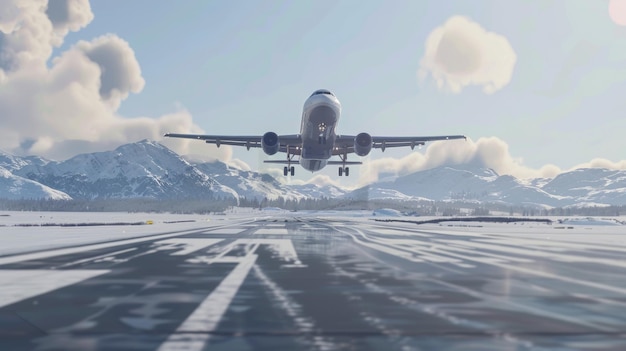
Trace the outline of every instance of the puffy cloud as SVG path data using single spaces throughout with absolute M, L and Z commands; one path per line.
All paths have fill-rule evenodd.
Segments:
M 55 44 L 59 46 L 63 38 L 70 31 L 77 31 L 84 27 L 92 21 L 94 17 L 90 5 L 89 0 L 49 0 L 45 12 L 53 27 L 57 40 L 61 40 Z
M 232 166 L 239 169 L 246 171 L 250 171 L 252 170 L 250 166 L 245 162 L 243 160 L 237 159 L 232 159 L 227 163 Z
M 553 165 L 547 165 L 537 169 L 524 166 L 522 160 L 510 156 L 508 145 L 502 140 L 496 137 L 479 138 L 476 142 L 471 140 L 463 141 L 440 141 L 429 144 L 424 153 L 411 153 L 401 159 L 387 158 L 365 161 L 360 174 L 359 184 L 365 185 L 378 180 L 380 175 L 389 174 L 400 176 L 423 170 L 445 165 L 474 165 L 493 169 L 500 174 L 509 174 L 519 178 L 552 177 L 560 173 L 561 169 Z
M 626 170 L 626 160 L 621 160 L 616 162 L 600 158 L 596 158 L 588 162 L 577 165 L 572 169 L 581 168 L 602 168 L 616 170 Z
M 144 80 L 133 50 L 127 42 L 111 33 L 88 41 L 81 41 L 50 61 L 53 48 L 60 45 L 69 31 L 76 31 L 87 25 L 93 18 L 88 0 L 5 0 L 0 3 L 0 124 L 0 149 L 19 154 L 35 154 L 54 159 L 63 159 L 79 153 L 109 150 L 125 143 L 148 139 L 161 141 L 163 133 L 203 133 L 194 123 L 189 113 L 183 110 L 155 118 L 146 117 L 124 118 L 116 113 L 120 103 L 132 93 L 138 93 L 144 88 Z M 229 160 L 233 153 L 229 146 L 218 148 L 193 140 L 167 139 L 162 142 L 178 153 L 203 155 L 205 160 Z
M 490 94 L 506 86 L 511 80 L 516 60 L 516 55 L 507 39 L 501 35 L 487 31 L 478 24 L 465 17 L 459 16 L 453 16 L 441 26 L 434 29 L 427 39 L 425 46 L 425 54 L 420 63 L 419 77 L 423 80 L 430 74 L 436 82 L 439 89 L 455 93 L 459 93 L 463 88 L 469 85 L 475 85 L 482 86 L 484 92 Z
M 140 66 L 136 59 L 133 51 L 127 42 L 114 35 L 107 35 L 89 42 L 81 41 L 76 45 L 76 49 L 82 51 L 87 58 L 98 65 L 100 72 L 100 84 L 99 93 L 101 98 L 112 105 L 114 109 L 118 108 L 121 101 L 128 97 L 130 92 L 137 93 L 143 89 L 145 82 L 141 74 Z
M 63 39 L 69 31 L 76 31 L 87 25 L 94 18 L 88 0 L 53 0 L 49 2 L 45 0 L 5 0 L 0 3 L 0 69 L 4 73 L 35 66 L 44 66 L 51 54 L 54 47 L 58 47 L 63 43 Z
M 556 165 L 548 164 L 537 169 L 523 165 L 522 159 L 511 156 L 508 144 L 497 137 L 485 137 L 473 142 L 470 138 L 466 141 L 440 141 L 429 144 L 424 153 L 413 152 L 400 159 L 390 158 L 384 158 L 364 161 L 358 182 L 358 186 L 363 186 L 376 181 L 381 177 L 392 175 L 400 176 L 445 165 L 466 165 L 490 168 L 502 175 L 507 174 L 521 179 L 536 178 L 540 177 L 551 178 L 563 172 L 581 168 L 602 168 L 616 170 L 626 170 L 626 160 L 614 161 L 599 158 L 575 166 L 568 169 L 562 169 Z

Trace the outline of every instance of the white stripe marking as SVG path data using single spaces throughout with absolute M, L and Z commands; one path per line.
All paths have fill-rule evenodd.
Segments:
M 169 255 L 173 256 L 177 256 L 186 255 L 200 250 L 213 245 L 223 240 L 224 239 L 191 238 L 173 238 L 169 239 L 156 242 L 155 244 L 163 244 L 168 245 L 159 249 L 174 249 L 182 246 L 182 249 L 178 251 L 174 252 Z
M 99 259 L 108 258 L 114 258 L 116 255 L 136 250 L 136 248 L 130 248 L 128 249 L 122 250 L 114 252 L 96 256 L 67 263 L 56 267 L 57 269 L 88 262 L 95 261 Z
M 62 271 L 40 270 L 0 270 L 0 307 L 2 307 L 36 296 L 103 274 L 108 273 L 110 270 L 74 270 Z
M 283 235 L 287 235 L 288 233 L 287 229 L 283 228 L 269 228 L 265 229 L 259 229 L 254 233 L 257 234 L 264 234 Z
M 209 231 L 206 231 L 210 234 L 238 234 L 244 231 L 246 229 L 228 228 L 221 229 L 217 228 L 219 229 L 213 229 Z
M 214 331 L 257 259 L 257 255 L 251 254 L 246 256 L 220 284 L 179 327 L 174 334 L 171 334 L 165 342 L 160 346 L 159 351 L 174 350 L 203 350 L 210 337 L 210 332 Z
M 187 233 L 176 233 L 172 234 L 166 234 L 118 241 L 87 245 L 83 246 L 51 250 L 5 257 L 0 257 L 0 265 L 16 263 L 24 261 L 42 259 L 51 257 L 64 255 L 112 247 L 131 244 L 140 243 L 148 241 L 163 239 L 178 236 L 184 235 Z

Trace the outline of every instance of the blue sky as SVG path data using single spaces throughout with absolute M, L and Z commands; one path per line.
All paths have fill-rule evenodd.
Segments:
M 626 28 L 612 21 L 607 0 L 522 1 L 187 1 L 182 2 L 138 1 L 91 1 L 92 20 L 80 21 L 80 28 L 70 29 L 44 62 L 52 70 L 55 60 L 76 48 L 80 40 L 89 43 L 106 34 L 123 40 L 131 50 L 119 49 L 138 64 L 137 80 L 128 83 L 120 99 L 108 103 L 117 124 L 162 119 L 164 115 L 186 114 L 195 128 L 171 131 L 200 131 L 212 134 L 261 134 L 267 131 L 292 134 L 298 131 L 303 101 L 317 88 L 331 89 L 344 106 L 338 132 L 345 134 L 418 135 L 465 134 L 472 139 L 473 152 L 481 152 L 481 157 L 504 157 L 499 172 L 524 176 L 552 164 L 552 169 L 566 170 L 600 158 L 611 161 L 611 167 L 622 167 L 626 142 L 622 136 L 626 128 Z M 513 53 L 486 46 L 480 60 L 491 62 L 480 67 L 481 72 L 500 66 L 498 62 L 512 56 L 514 61 L 496 91 L 487 93 L 477 73 L 457 91 L 438 86 L 434 74 L 426 68 L 424 80 L 417 77 L 427 54 L 426 42 L 432 33 L 457 15 L 466 19 L 461 25 L 481 27 L 487 39 L 460 36 L 458 54 L 464 56 L 463 48 L 496 37 L 507 43 Z M 242 160 L 256 170 L 264 155 L 237 149 L 221 158 Z M 423 157 L 406 158 L 409 149 L 383 153 L 375 150 L 366 160 L 370 161 L 389 156 L 409 162 L 424 162 Z M 38 135 L 29 136 L 36 146 L 56 143 L 61 136 L 47 136 L 48 144 L 37 142 Z M 129 136 L 144 137 L 135 130 L 123 134 Z M 490 143 L 473 147 L 482 137 Z M 114 146 L 115 140 L 101 144 L 101 148 Z M 160 133 L 167 123 L 151 129 Z M 455 142 L 450 148 L 468 148 Z M 69 156 L 70 146 L 65 146 L 63 155 Z M 461 64 L 472 61 L 459 56 Z M 197 145 L 192 153 L 204 152 Z M 67 139 L 81 139 L 79 133 Z M 201 145 L 210 155 L 210 146 Z M 4 149 L 17 149 L 5 144 Z M 334 167 L 327 175 L 336 174 Z

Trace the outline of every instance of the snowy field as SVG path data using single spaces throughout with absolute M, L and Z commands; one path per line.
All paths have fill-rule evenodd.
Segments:
M 251 212 L 241 211 L 237 213 L 225 215 L 196 215 L 160 213 L 72 212 L 51 212 L 1 211 L 0 216 L 0 255 L 14 254 L 76 245 L 80 245 L 138 237 L 176 231 L 188 230 L 196 228 L 217 227 L 236 221 L 243 221 L 265 215 L 260 212 Z M 58 226 L 72 224 L 92 224 L 95 223 L 115 223 L 116 225 L 78 226 Z M 135 225 L 117 225 L 119 223 L 140 223 L 152 223 L 153 224 Z
M 436 217 L 390 217 L 372 216 L 372 211 L 308 211 L 292 212 L 276 209 L 264 210 L 237 209 L 224 214 L 201 215 L 193 214 L 90 212 L 48 212 L 4 211 L 0 213 L 0 255 L 6 255 L 78 245 L 89 244 L 199 228 L 218 227 L 268 217 L 314 217 L 331 220 L 362 221 L 379 224 L 385 222 L 374 222 L 375 219 L 427 220 Z M 621 246 L 626 246 L 626 226 L 616 224 L 623 222 L 626 218 L 604 218 L 550 217 L 554 224 L 525 222 L 513 223 L 459 222 L 444 222 L 437 224 L 416 225 L 411 223 L 389 222 L 390 226 L 412 230 L 434 230 L 441 233 L 470 233 L 496 235 L 521 236 L 527 239 L 553 240 L 557 243 L 562 241 L 586 243 L 600 243 Z M 113 225 L 81 226 L 58 226 L 72 224 L 95 224 L 115 224 Z M 129 225 L 132 223 L 152 223 L 141 225 Z M 412 235 L 409 231 L 404 235 Z M 625 234 L 623 237 L 615 234 Z

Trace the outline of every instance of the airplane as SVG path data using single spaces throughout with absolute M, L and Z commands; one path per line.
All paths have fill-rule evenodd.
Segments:
M 423 136 L 373 136 L 364 132 L 355 135 L 337 135 L 335 131 L 341 112 L 341 104 L 333 93 L 325 89 L 320 89 L 313 92 L 304 104 L 300 130 L 300 134 L 280 135 L 270 131 L 258 136 L 235 136 L 165 133 L 164 137 L 185 138 L 202 140 L 210 144 L 215 144 L 218 148 L 222 145 L 243 146 L 247 148 L 261 148 L 268 155 L 273 155 L 278 152 L 286 153 L 286 160 L 265 160 L 264 163 L 286 164 L 283 170 L 284 176 L 294 176 L 296 168 L 291 165 L 298 163 L 305 169 L 312 172 L 320 171 L 327 165 L 339 165 L 338 176 L 349 176 L 349 165 L 360 165 L 361 161 L 348 161 L 347 156 L 352 153 L 362 157 L 368 155 L 372 149 L 380 149 L 384 152 L 386 148 L 420 146 L 430 141 L 443 140 L 466 139 L 465 135 Z M 336 161 L 328 160 L 333 156 L 338 156 L 340 160 Z

